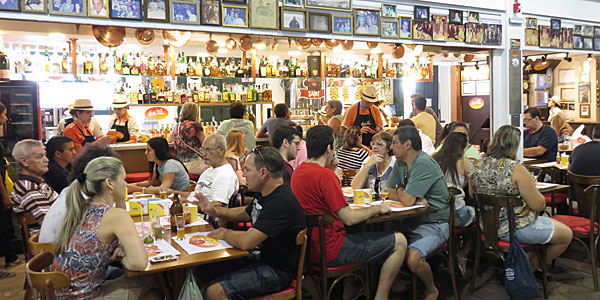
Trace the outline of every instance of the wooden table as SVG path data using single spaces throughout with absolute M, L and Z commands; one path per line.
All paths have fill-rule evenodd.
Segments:
M 425 208 L 420 208 L 408 210 L 404 211 L 392 212 L 385 214 L 374 216 L 366 220 L 364 224 L 373 224 L 385 222 L 401 220 L 401 219 L 417 217 L 428 215 L 437 212 L 436 210 L 430 207 L 423 207 Z
M 566 192 L 568 193 L 570 186 L 568 185 L 559 184 L 554 186 L 548 187 L 537 187 L 538 191 L 542 194 L 548 194 L 548 192 L 551 196 L 551 214 L 554 215 L 556 214 L 555 193 L 560 192 Z
M 246 257 L 249 253 L 245 251 L 233 248 L 200 253 L 190 255 L 173 240 L 171 238 L 171 231 L 164 231 L 163 236 L 163 240 L 167 241 L 172 246 L 181 253 L 177 260 L 155 263 L 149 263 L 144 271 L 131 271 L 127 270 L 127 275 L 130 277 L 152 274 L 156 275 L 162 290 L 168 300 L 177 299 L 182 285 L 185 278 L 187 268 L 195 266 L 213 263 L 228 260 Z M 186 228 L 186 233 L 203 232 L 214 230 L 211 225 L 201 225 Z M 172 284 L 169 284 L 165 272 L 171 272 L 173 277 Z M 139 222 L 141 217 L 133 217 L 134 221 Z

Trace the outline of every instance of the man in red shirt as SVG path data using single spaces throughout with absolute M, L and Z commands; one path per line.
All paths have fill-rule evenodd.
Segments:
M 405 257 L 407 242 L 402 233 L 379 232 L 346 234 L 344 225 L 349 226 L 360 223 L 375 215 L 391 212 L 389 205 L 374 205 L 368 208 L 353 211 L 349 206 L 342 192 L 339 180 L 333 171 L 325 166 L 330 165 L 334 159 L 334 152 L 335 148 L 333 130 L 325 125 L 319 125 L 310 129 L 307 133 L 306 140 L 308 159 L 295 170 L 292 176 L 291 187 L 306 214 L 322 213 L 333 217 L 334 223 L 325 227 L 325 241 L 327 265 L 331 267 L 357 263 L 377 263 L 382 265 L 375 299 L 387 299 L 389 291 Z M 318 231 L 313 231 L 310 247 L 313 261 L 320 256 L 320 251 Z

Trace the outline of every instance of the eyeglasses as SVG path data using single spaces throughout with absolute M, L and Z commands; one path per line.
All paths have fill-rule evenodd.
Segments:
M 532 118 L 523 118 L 524 123 L 526 123 L 532 120 Z
M 266 169 L 270 172 L 270 170 L 263 156 L 261 148 L 263 148 L 260 146 L 256 146 L 253 151 L 251 152 L 259 156 Z

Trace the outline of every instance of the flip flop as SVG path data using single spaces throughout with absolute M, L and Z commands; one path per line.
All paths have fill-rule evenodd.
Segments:
M 10 278 L 16 276 L 16 274 L 11 272 L 8 272 L 0 271 L 0 280 L 3 279 Z

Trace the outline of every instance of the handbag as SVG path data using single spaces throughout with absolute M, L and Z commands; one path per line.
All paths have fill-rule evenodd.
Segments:
M 203 297 L 201 292 L 196 282 L 192 272 L 191 270 L 192 269 L 188 270 L 186 278 L 178 298 L 176 299 L 181 300 L 203 300 Z
M 531 268 L 529 260 L 525 252 L 521 247 L 517 237 L 514 233 L 516 229 L 514 214 L 509 204 L 509 200 L 507 197 L 507 207 L 510 230 L 510 244 L 509 251 L 505 260 L 505 287 L 511 299 L 526 300 L 538 297 L 538 285 Z

